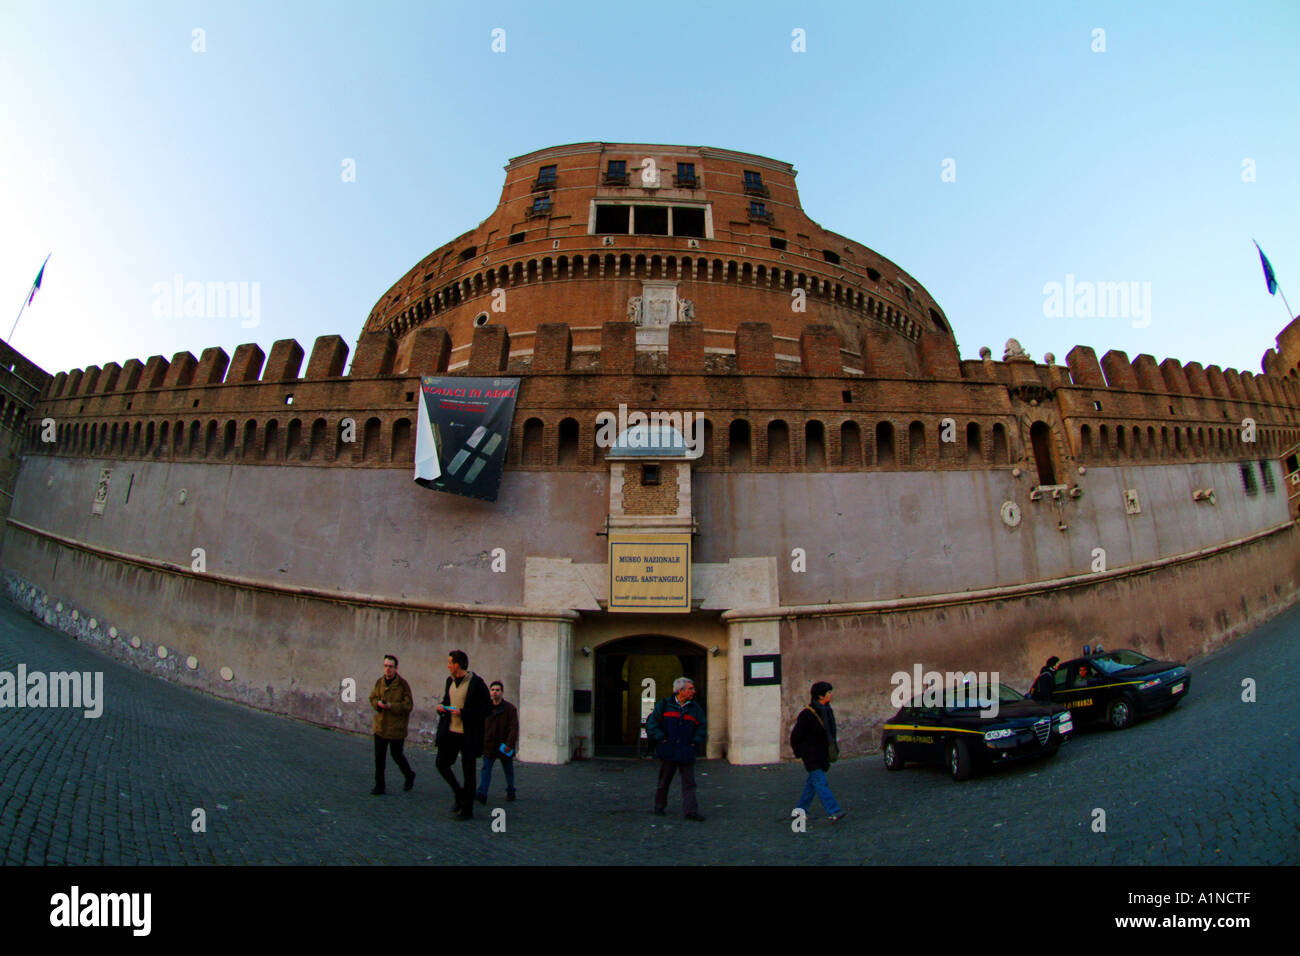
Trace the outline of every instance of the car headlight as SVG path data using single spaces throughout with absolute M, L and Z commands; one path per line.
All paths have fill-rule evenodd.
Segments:
M 1067 723 L 1072 723 L 1072 714 L 1067 710 L 1057 715 L 1058 723 L 1064 724 Z
M 984 737 L 985 741 L 992 741 L 1013 736 L 1016 732 L 1008 727 L 1003 729 L 993 730 L 985 732 Z
M 1138 689 L 1141 690 L 1147 689 L 1158 686 L 1162 683 L 1161 678 L 1155 678 L 1139 685 Z

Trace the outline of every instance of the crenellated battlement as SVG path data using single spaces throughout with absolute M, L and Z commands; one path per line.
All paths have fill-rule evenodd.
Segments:
M 503 325 L 481 325 L 465 348 L 454 347 L 449 330 L 438 325 L 416 329 L 401 342 L 385 331 L 363 333 L 348 368 L 349 348 L 338 334 L 318 337 L 309 357 L 294 339 L 277 341 L 267 357 L 256 344 L 240 345 L 232 361 L 221 348 L 78 369 L 54 375 L 27 428 L 27 451 L 46 453 L 38 422 L 49 417 L 56 422 L 55 454 L 406 468 L 411 460 L 419 376 L 428 374 L 509 375 L 523 378 L 509 458 L 513 468 L 601 468 L 604 457 L 594 445 L 595 413 L 625 404 L 632 408 L 699 411 L 708 420 L 707 449 L 698 467 L 725 470 L 826 468 L 832 470 L 980 468 L 1028 462 L 1027 418 L 1041 418 L 1057 435 L 1055 452 L 1063 463 L 1270 456 L 1299 439 L 1297 385 L 1291 378 L 1247 373 L 1111 350 L 1099 360 L 1091 347 L 1075 346 L 1064 364 L 1035 363 L 1010 341 L 1005 359 L 960 360 L 950 336 L 923 330 L 915 343 L 869 329 L 855 350 L 834 326 L 808 323 L 797 338 L 775 335 L 769 322 L 742 322 L 729 334 L 692 322 L 671 323 L 664 349 L 638 347 L 636 323 L 624 321 L 593 327 L 544 322 L 533 332 L 513 336 Z M 1256 443 L 1243 442 L 1245 420 L 1255 422 Z

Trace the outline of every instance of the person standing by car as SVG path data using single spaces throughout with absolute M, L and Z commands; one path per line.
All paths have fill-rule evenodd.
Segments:
M 814 796 L 820 799 L 830 821 L 837 822 L 845 816 L 845 812 L 838 803 L 830 789 L 826 775 L 832 762 L 838 759 L 838 748 L 835 715 L 830 705 L 833 697 L 833 687 L 829 682 L 819 681 L 812 685 L 810 704 L 801 711 L 791 734 L 790 741 L 792 750 L 803 762 L 808 774 L 797 808 L 806 812 L 811 806 Z
M 1032 699 L 1039 701 L 1050 701 L 1055 679 L 1055 672 L 1060 659 L 1056 655 L 1048 658 L 1031 688 L 1028 696 Z

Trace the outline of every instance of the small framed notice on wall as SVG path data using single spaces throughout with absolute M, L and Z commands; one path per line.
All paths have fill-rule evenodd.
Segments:
M 743 682 L 745 686 L 777 685 L 781 684 L 781 655 L 776 654 L 768 655 L 746 655 L 743 659 Z

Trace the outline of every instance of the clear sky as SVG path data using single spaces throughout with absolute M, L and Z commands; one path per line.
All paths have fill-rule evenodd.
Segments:
M 296 338 L 308 352 L 316 335 L 338 333 L 351 345 L 376 299 L 423 255 L 478 224 L 497 204 L 507 159 L 546 146 L 586 140 L 708 145 L 768 155 L 795 165 L 805 212 L 824 226 L 868 245 L 913 274 L 945 308 L 965 359 L 1015 336 L 1036 360 L 1079 344 L 1254 370 L 1288 318 L 1278 297 L 1269 297 L 1252 239 L 1259 239 L 1292 303 L 1300 307 L 1300 2 L 1263 2 L 655 3 L 4 3 L 0 8 L 0 331 L 6 335 L 47 252 L 53 254 L 41 289 L 11 343 L 50 372 L 208 347 Z M 242 315 L 189 317 L 163 288 L 182 282 L 247 283 Z M 1053 305 L 1045 288 L 1070 276 L 1078 297 L 1083 283 L 1137 283 L 1138 297 L 1125 315 L 1089 315 L 1083 298 Z M 504 30 L 505 52 L 492 51 L 495 28 Z

